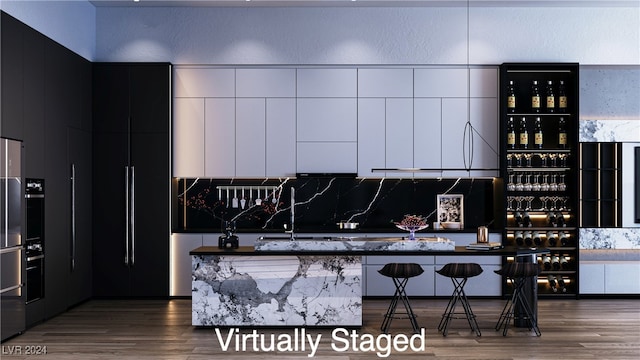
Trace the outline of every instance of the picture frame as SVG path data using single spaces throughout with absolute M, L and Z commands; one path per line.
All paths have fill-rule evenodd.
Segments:
M 444 228 L 459 229 L 464 228 L 464 196 L 461 194 L 437 194 L 437 220 Z

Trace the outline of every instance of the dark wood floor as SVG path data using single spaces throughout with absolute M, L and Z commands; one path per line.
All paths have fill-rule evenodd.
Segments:
M 525 328 L 511 328 L 506 338 L 493 329 L 503 304 L 503 300 L 471 299 L 471 305 L 477 316 L 482 332 L 482 337 L 476 337 L 463 319 L 453 320 L 448 337 L 443 337 L 437 330 L 437 325 L 447 301 L 440 299 L 413 299 L 420 326 L 426 328 L 426 348 L 422 351 L 392 352 L 388 359 L 636 359 L 640 357 L 640 300 L 619 299 L 543 300 L 539 301 L 539 319 L 542 336 L 537 337 Z M 202 359 L 221 358 L 228 359 L 307 359 L 310 351 L 264 351 L 254 352 L 231 349 L 223 351 L 213 329 L 195 328 L 191 327 L 191 300 L 94 300 L 81 305 L 57 317 L 29 329 L 23 334 L 2 343 L 2 359 L 13 359 Z M 375 352 L 361 350 L 337 351 L 331 345 L 343 346 L 331 338 L 332 328 L 322 329 L 305 329 L 312 336 L 322 335 L 319 349 L 313 358 L 338 360 L 379 358 Z M 388 300 L 368 300 L 364 302 L 364 327 L 356 329 L 359 336 L 358 348 L 363 345 L 367 335 L 374 337 L 380 334 L 379 325 Z M 393 320 L 391 334 L 412 334 L 407 320 Z M 266 335 L 294 334 L 294 329 L 257 328 L 257 333 Z M 26 356 L 24 352 L 46 346 L 46 355 Z M 241 328 L 241 333 L 251 333 L 255 328 Z M 221 335 L 226 336 L 228 329 L 224 328 Z M 20 350 L 22 355 L 10 355 Z M 382 344 L 377 350 L 384 349 Z

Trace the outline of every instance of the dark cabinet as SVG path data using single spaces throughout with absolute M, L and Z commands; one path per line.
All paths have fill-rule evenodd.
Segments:
M 579 155 L 578 130 L 578 63 L 507 63 L 500 67 L 500 79 L 501 165 L 505 210 L 503 240 L 504 244 L 526 247 L 547 247 L 551 254 L 539 256 L 538 261 L 542 271 L 538 279 L 537 294 L 550 297 L 578 295 L 579 203 L 578 159 Z M 504 293 L 511 293 L 511 285 L 505 281 L 503 288 Z
M 581 215 L 579 223 L 580 227 L 622 227 L 621 195 L 622 185 L 622 143 L 606 143 L 598 142 L 588 143 L 580 143 L 580 211 Z
M 93 263 L 94 295 L 101 297 L 164 297 L 169 295 L 169 233 L 170 155 L 170 131 L 171 69 L 170 64 L 131 64 L 95 63 L 93 69 L 94 88 L 93 93 L 93 199 L 94 203 L 93 222 Z

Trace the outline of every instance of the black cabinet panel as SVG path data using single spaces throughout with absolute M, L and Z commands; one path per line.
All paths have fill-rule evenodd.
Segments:
M 43 79 L 45 78 L 45 42 L 48 41 L 45 36 L 30 28 L 24 32 L 24 61 L 23 65 L 25 69 L 23 81 L 23 88 L 25 101 L 29 104 L 23 108 L 24 122 L 24 139 L 26 158 L 26 173 L 29 177 L 36 178 L 44 178 L 45 136 L 45 111 L 44 107 L 45 101 L 45 87 Z
M 23 84 L 23 66 L 24 68 L 23 49 L 24 25 L 14 18 L 2 12 L 0 23 L 0 39 L 2 46 L 0 71 L 2 71 L 2 98 L 1 115 L 2 119 L 1 136 L 3 137 L 23 140 L 23 109 L 24 105 Z
M 164 297 L 169 295 L 169 246 L 170 142 L 169 136 L 170 114 L 170 66 L 166 64 L 101 64 L 94 64 L 94 111 L 93 176 L 94 180 L 93 197 L 96 210 L 93 217 L 94 229 L 94 295 L 102 297 Z

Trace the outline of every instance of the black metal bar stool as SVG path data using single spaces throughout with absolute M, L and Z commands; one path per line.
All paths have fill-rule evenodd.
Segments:
M 483 270 L 479 264 L 473 263 L 448 263 L 435 272 L 441 275 L 450 278 L 454 286 L 453 292 L 437 329 L 442 332 L 444 337 L 448 335 L 448 327 L 452 319 L 459 315 L 455 311 L 458 301 L 462 306 L 467 320 L 471 328 L 471 330 L 475 332 L 477 336 L 481 336 L 481 332 L 466 295 L 464 291 L 464 287 L 469 277 L 474 277 L 481 274 Z
M 421 275 L 424 271 L 420 265 L 415 263 L 388 263 L 381 269 L 377 271 L 384 276 L 392 278 L 396 289 L 390 304 L 384 317 L 381 328 L 383 333 L 387 333 L 393 319 L 396 318 L 408 318 L 415 333 L 419 332 L 419 327 L 417 323 L 416 316 L 413 311 L 405 291 L 406 286 L 409 278 Z M 396 316 L 396 307 L 401 300 L 405 309 L 405 313 L 398 313 L 407 317 L 400 317 Z
M 527 283 L 527 279 L 536 277 L 540 274 L 540 269 L 537 263 L 515 262 L 503 265 L 502 269 L 493 271 L 511 280 L 513 287 L 513 291 L 512 295 L 507 301 L 503 309 L 495 328 L 496 332 L 503 328 L 503 336 L 507 335 L 509 323 L 513 319 L 524 320 L 529 326 L 529 330 L 534 330 L 537 336 L 542 336 L 537 323 L 537 318 L 532 309 L 531 305 L 525 295 L 525 291 L 524 287 Z M 514 314 L 517 306 L 520 314 Z

